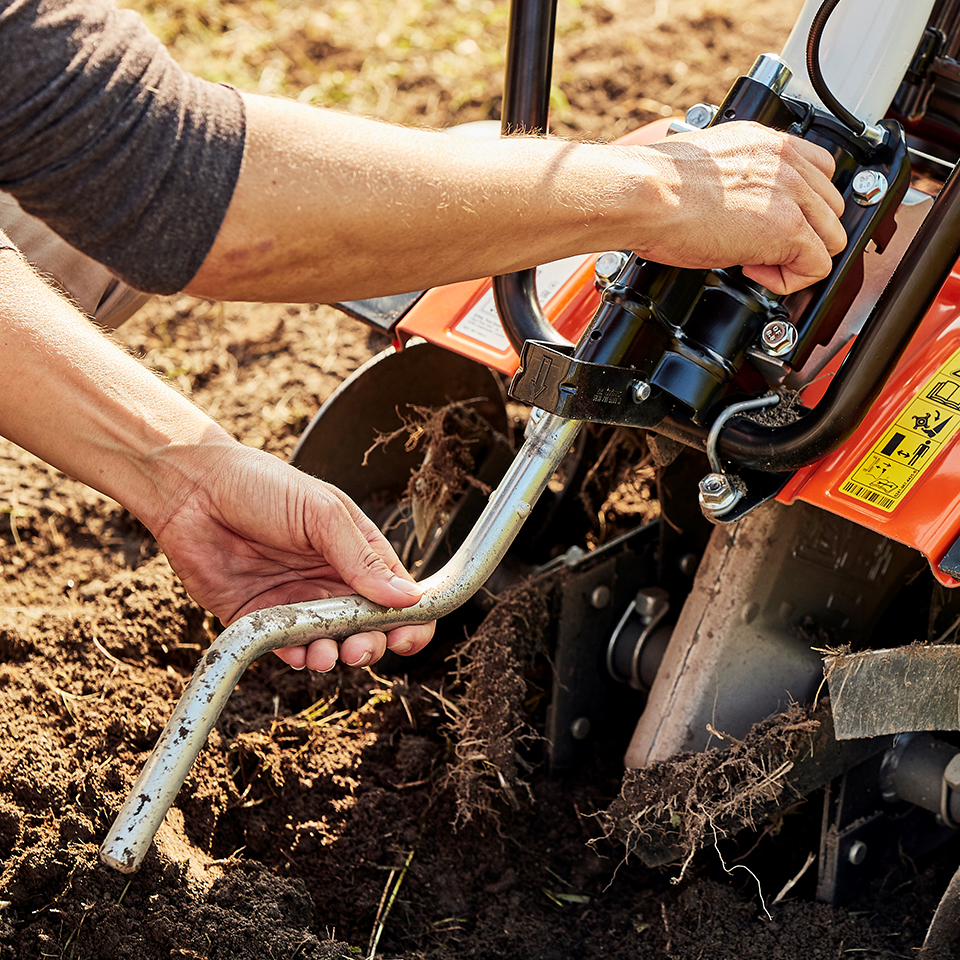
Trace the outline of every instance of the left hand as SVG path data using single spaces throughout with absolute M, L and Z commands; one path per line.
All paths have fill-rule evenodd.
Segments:
M 234 442 L 205 451 L 209 466 L 200 485 L 194 488 L 154 534 L 191 596 L 227 624 L 246 614 L 267 607 L 356 593 L 386 607 L 407 607 L 423 595 L 379 530 L 343 492 L 263 453 Z M 338 644 L 333 639 L 319 639 L 304 647 L 288 647 L 275 652 L 293 668 L 327 672 L 339 659 L 349 666 L 366 666 L 378 660 L 387 648 L 401 655 L 415 654 L 432 639 L 435 623 L 399 627 L 386 634 L 374 631 L 355 634 Z

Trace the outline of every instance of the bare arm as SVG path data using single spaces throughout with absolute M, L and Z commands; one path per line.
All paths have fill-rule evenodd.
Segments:
M 647 147 L 621 147 L 524 138 L 488 142 L 457 139 L 440 133 L 406 129 L 290 102 L 246 95 L 248 140 L 237 188 L 215 244 L 187 291 L 212 298 L 319 301 L 359 298 L 413 290 L 440 283 L 507 272 L 568 255 L 626 247 L 667 263 L 685 266 L 757 265 L 761 281 L 777 292 L 800 288 L 827 273 L 830 258 L 846 241 L 837 218 L 843 203 L 829 181 L 833 165 L 826 151 L 752 124 L 736 124 Z
M 15 251 L 0 250 L 0 362 L 4 370 L 4 387 L 0 394 L 0 432 L 52 464 L 120 501 L 152 531 L 193 598 L 226 623 L 262 607 L 357 592 L 383 605 L 405 607 L 422 595 L 380 533 L 347 497 L 329 485 L 301 473 L 276 458 L 237 443 L 203 413 L 110 341 L 34 273 Z M 388 645 L 399 653 L 412 653 L 432 636 L 432 625 L 356 635 L 339 645 L 327 639 L 282 654 L 293 665 L 326 671 L 340 658 L 351 664 L 373 663 Z

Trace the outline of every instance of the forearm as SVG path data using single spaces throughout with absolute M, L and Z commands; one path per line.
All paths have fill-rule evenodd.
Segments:
M 230 206 L 213 246 L 187 291 L 211 298 L 331 302 L 405 292 L 459 280 L 506 273 L 570 255 L 622 248 L 673 266 L 696 268 L 746 266 L 748 275 L 776 293 L 789 293 L 825 276 L 846 239 L 838 219 L 844 202 L 832 185 L 833 160 L 823 149 L 755 124 L 734 123 L 645 146 L 624 147 L 532 138 L 478 141 L 391 126 L 281 100 L 247 96 L 248 129 L 242 168 Z
M 566 255 L 603 250 L 628 233 L 626 223 L 634 221 L 633 233 L 643 233 L 644 191 L 655 192 L 654 177 L 643 177 L 643 159 L 633 151 L 553 140 L 472 141 L 435 132 L 401 128 L 283 101 L 247 96 L 247 144 L 240 179 L 218 239 L 188 291 L 215 298 L 326 301 L 407 291 L 456 280 L 512 271 Z
M 120 501 L 156 533 L 163 527 L 164 517 L 201 480 L 201 470 L 214 467 L 216 448 L 234 442 L 196 407 L 165 384 L 106 337 L 36 275 L 16 252 L 0 250 L 0 363 L 4 372 L 0 401 L 0 433 L 64 471 Z M 207 453 L 204 465 L 194 462 L 201 442 Z

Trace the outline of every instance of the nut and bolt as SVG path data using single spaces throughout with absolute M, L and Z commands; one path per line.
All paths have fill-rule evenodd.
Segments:
M 888 190 L 888 183 L 884 175 L 878 171 L 872 170 L 860 170 L 853 179 L 852 185 L 856 202 L 862 206 L 874 205 L 880 201 Z
M 685 115 L 686 123 L 693 127 L 701 129 L 706 128 L 712 121 L 717 111 L 717 108 L 704 103 L 697 103 L 689 108 Z
M 742 494 L 730 481 L 728 477 L 721 473 L 710 473 L 699 482 L 699 500 L 703 513 L 708 516 L 721 516 L 729 511 L 739 500 Z
M 597 284 L 602 288 L 610 285 L 617 277 L 623 268 L 628 258 L 626 254 L 620 251 L 609 251 L 600 255 L 595 262 L 595 276 Z
M 649 622 L 662 607 L 668 603 L 668 595 L 662 588 L 652 587 L 650 588 L 640 588 L 635 597 L 635 608 L 636 612 L 644 622 Z
M 650 384 L 645 381 L 633 381 L 629 388 L 631 397 L 634 403 L 642 403 L 650 398 L 652 391 Z
M 774 357 L 779 357 L 789 352 L 796 345 L 798 337 L 797 331 L 793 324 L 786 320 L 778 319 L 769 322 L 764 326 L 760 337 L 762 350 L 768 355 Z

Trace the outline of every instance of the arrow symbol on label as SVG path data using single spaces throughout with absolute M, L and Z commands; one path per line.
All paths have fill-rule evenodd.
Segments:
M 539 368 L 531 384 L 531 395 L 535 401 L 547 388 L 550 372 L 552 368 L 552 359 L 548 357 L 541 357 Z

